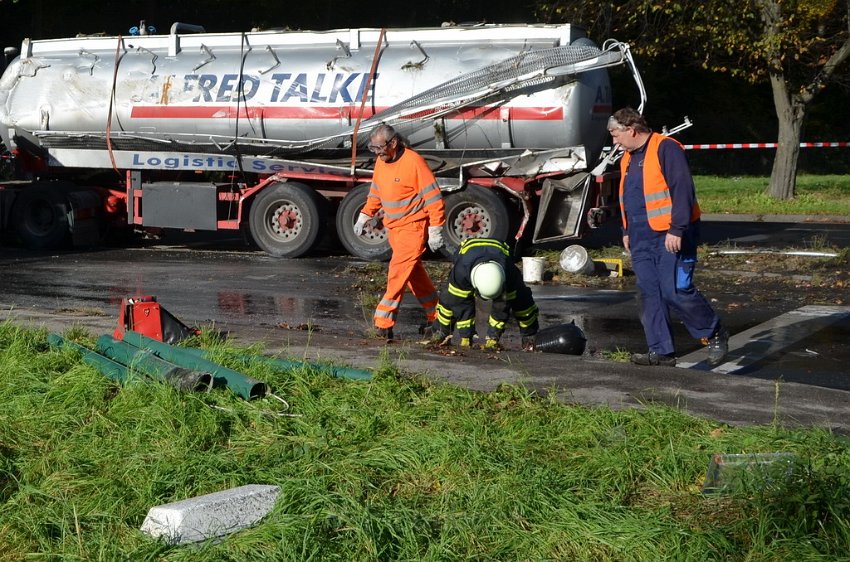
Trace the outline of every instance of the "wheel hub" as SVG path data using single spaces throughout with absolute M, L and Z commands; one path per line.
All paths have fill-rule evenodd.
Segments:
M 274 233 L 278 236 L 285 239 L 290 239 L 295 237 L 300 233 L 302 226 L 302 218 L 298 208 L 290 203 L 279 205 L 275 210 L 271 222 L 271 226 Z
M 33 206 L 29 215 L 29 224 L 34 232 L 43 233 L 49 231 L 55 222 L 55 219 L 53 211 L 51 207 L 43 202 L 40 202 Z
M 491 227 L 491 219 L 488 213 L 480 206 L 469 206 L 460 211 L 454 221 L 455 232 L 462 238 L 479 237 L 485 237 L 489 234 Z

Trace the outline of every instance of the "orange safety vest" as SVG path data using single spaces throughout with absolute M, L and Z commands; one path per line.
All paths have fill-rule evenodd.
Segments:
M 649 226 L 656 231 L 669 231 L 672 219 L 672 201 L 667 183 L 662 170 L 659 157 L 659 147 L 662 141 L 670 141 L 682 146 L 679 142 L 672 138 L 655 133 L 650 136 L 647 145 L 642 169 L 644 198 Z M 619 193 L 620 205 L 623 227 L 627 229 L 627 219 L 624 206 L 623 197 L 626 175 L 631 158 L 631 154 L 627 150 L 620 161 L 621 175 Z M 700 218 L 701 214 L 700 208 L 695 199 L 690 218 L 691 223 Z
M 382 207 L 385 213 L 383 220 L 385 226 L 391 228 L 427 219 L 430 226 L 442 226 L 445 221 L 444 205 L 442 196 L 433 174 L 424 159 L 411 149 L 406 148 L 400 158 L 394 162 L 386 163 L 379 159 L 376 161 L 372 182 L 366 203 L 361 212 L 373 217 Z

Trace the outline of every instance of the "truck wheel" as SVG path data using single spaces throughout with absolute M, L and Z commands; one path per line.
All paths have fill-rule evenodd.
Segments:
M 33 187 L 23 190 L 16 198 L 12 212 L 12 223 L 14 230 L 25 247 L 36 250 L 55 249 L 66 246 L 70 240 L 70 223 L 69 219 L 70 205 L 66 195 L 59 188 L 51 187 Z
M 510 224 L 510 218 L 506 205 L 499 195 L 491 190 L 477 185 L 468 185 L 464 190 L 447 194 L 444 199 L 446 216 L 446 226 L 444 230 L 445 246 L 442 250 L 443 255 L 450 256 L 456 253 L 461 243 L 468 238 L 492 238 L 502 241 L 506 240 L 509 234 Z
M 384 211 L 380 211 L 371 224 L 367 224 L 362 235 L 356 237 L 353 231 L 353 226 L 365 204 L 369 189 L 369 185 L 365 184 L 356 187 L 345 196 L 339 206 L 336 218 L 336 225 L 338 237 L 349 253 L 362 259 L 374 261 L 386 261 L 390 259 L 392 252 L 388 240 L 388 233 L 382 221 Z
M 251 204 L 249 215 L 250 232 L 253 239 L 260 248 L 274 257 L 291 258 L 299 257 L 310 251 L 318 241 L 324 229 L 321 196 L 306 185 L 292 182 L 273 184 L 261 191 Z

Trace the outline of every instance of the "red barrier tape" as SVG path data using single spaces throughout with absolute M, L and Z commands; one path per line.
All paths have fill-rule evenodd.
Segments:
M 719 149 L 754 149 L 777 148 L 778 143 L 726 143 L 724 144 L 687 144 L 683 146 L 687 149 L 692 150 Z M 850 147 L 850 142 L 805 142 L 798 145 L 802 148 L 843 148 Z

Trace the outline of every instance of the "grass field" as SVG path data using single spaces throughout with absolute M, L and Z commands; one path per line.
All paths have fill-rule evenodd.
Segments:
M 794 199 L 786 201 L 774 199 L 765 194 L 770 179 L 766 177 L 739 177 L 695 176 L 698 199 L 704 213 L 785 214 L 805 214 L 850 216 L 850 175 L 802 175 L 797 178 L 796 195 Z
M 622 411 L 562 405 L 536 396 L 517 386 L 485 394 L 424 380 L 385 364 L 368 383 L 333 379 L 306 368 L 285 372 L 257 363 L 244 372 L 267 383 L 291 405 L 286 417 L 276 415 L 281 403 L 269 399 L 247 402 L 223 390 L 193 395 L 137 378 L 119 387 L 69 353 L 49 348 L 45 333 L 0 323 L 0 558 L 4 560 L 166 560 L 171 561 L 318 560 L 494 560 L 634 561 L 684 560 L 838 560 L 850 553 L 850 448 L 846 439 L 821 430 L 788 430 L 778 426 L 734 428 L 661 407 Z M 176 548 L 152 540 L 138 530 L 149 507 L 251 483 L 280 485 L 281 493 L 274 511 L 258 525 L 218 541 Z M 752 484 L 734 493 L 703 495 L 700 488 L 711 453 L 763 453 L 792 452 L 798 460 L 790 477 Z M 220 362 L 234 366 L 242 350 L 210 341 Z

